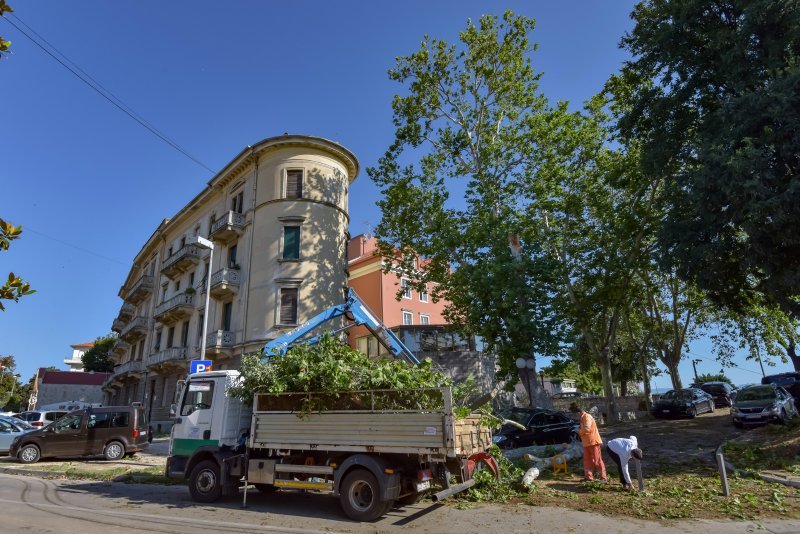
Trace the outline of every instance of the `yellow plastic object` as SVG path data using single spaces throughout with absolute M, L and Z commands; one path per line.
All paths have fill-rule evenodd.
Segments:
M 568 464 L 566 459 L 563 454 L 559 454 L 552 457 L 551 460 L 554 475 L 562 474 L 566 475 L 569 473 L 568 468 Z

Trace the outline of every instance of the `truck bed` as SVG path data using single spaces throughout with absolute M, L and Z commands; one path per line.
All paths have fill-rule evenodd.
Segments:
M 414 390 L 375 390 L 343 393 L 338 395 L 324 394 L 256 394 L 250 440 L 250 448 L 405 454 L 426 456 L 433 460 L 468 456 L 491 447 L 491 434 L 488 428 L 480 425 L 479 415 L 457 420 L 453 414 L 450 388 Z M 322 408 L 316 411 L 309 411 L 308 406 L 333 406 L 338 409 Z

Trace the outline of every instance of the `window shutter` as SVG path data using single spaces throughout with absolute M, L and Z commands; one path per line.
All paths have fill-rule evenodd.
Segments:
M 302 170 L 287 170 L 286 191 L 286 198 L 302 198 Z
M 282 324 L 296 324 L 297 320 L 298 288 L 282 288 L 281 293 L 280 322 Z

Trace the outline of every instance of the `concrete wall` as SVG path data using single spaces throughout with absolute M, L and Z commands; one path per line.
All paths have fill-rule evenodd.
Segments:
M 104 403 L 105 401 L 103 392 L 100 385 L 75 385 L 53 384 L 40 384 L 37 399 L 36 407 L 49 404 L 60 403 L 67 401 L 80 401 L 90 403 Z

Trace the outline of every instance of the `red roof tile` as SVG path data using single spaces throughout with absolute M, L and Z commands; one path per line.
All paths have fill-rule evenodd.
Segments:
M 84 343 L 71 345 L 71 347 L 75 348 L 80 347 L 88 347 L 90 348 L 94 346 L 94 342 L 86 342 L 88 343 Z

